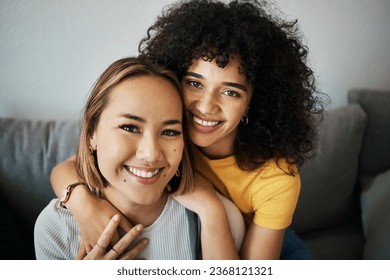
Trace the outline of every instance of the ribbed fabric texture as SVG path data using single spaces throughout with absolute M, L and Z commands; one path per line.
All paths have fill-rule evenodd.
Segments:
M 144 229 L 141 235 L 130 246 L 143 237 L 149 238 L 149 243 L 145 250 L 138 255 L 136 259 L 171 260 L 180 260 L 193 259 L 195 255 L 196 240 L 191 240 L 190 236 L 197 236 L 189 232 L 190 228 L 188 216 L 185 208 L 169 196 L 165 207 L 159 218 L 150 226 Z M 78 239 L 79 231 L 75 220 L 69 211 L 60 207 L 57 199 L 53 199 L 40 214 L 36 222 L 34 232 L 35 250 L 37 259 L 51 260 L 60 259 L 74 259 L 77 253 L 79 243 Z

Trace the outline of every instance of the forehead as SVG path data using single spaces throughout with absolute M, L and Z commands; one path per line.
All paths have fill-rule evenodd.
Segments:
M 192 64 L 190 66 L 187 71 L 190 72 L 196 72 L 200 74 L 206 78 L 211 77 L 215 78 L 218 77 L 224 80 L 228 79 L 229 80 L 233 80 L 247 85 L 248 83 L 245 71 L 245 67 L 242 62 L 241 58 L 237 55 L 231 55 L 228 63 L 223 67 L 219 67 L 216 62 L 215 59 L 211 61 L 206 61 L 201 58 L 192 60 Z
M 182 102 L 178 90 L 169 80 L 158 76 L 148 75 L 142 76 L 132 77 L 124 80 L 110 90 L 108 104 L 102 114 L 106 112 L 115 115 L 115 114 L 128 113 L 151 117 L 155 116 L 167 118 L 181 118 L 182 110 L 181 112 Z

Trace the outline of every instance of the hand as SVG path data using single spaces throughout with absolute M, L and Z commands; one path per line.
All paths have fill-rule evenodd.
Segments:
M 218 197 L 216 191 L 213 187 L 211 183 L 201 175 L 195 172 L 194 181 L 194 185 L 192 190 L 179 195 L 177 194 L 173 194 L 174 199 L 176 200 L 185 207 L 200 216 L 203 214 L 207 215 L 211 209 L 210 208 L 214 209 L 219 206 L 219 209 L 223 209 L 222 203 Z
M 113 260 L 117 259 L 124 260 L 128 260 L 133 259 L 145 248 L 148 243 L 148 239 L 143 239 L 138 243 L 134 247 L 128 251 L 125 251 L 131 242 L 141 233 L 143 229 L 143 225 L 138 225 L 134 227 L 121 238 L 112 248 L 108 250 L 110 244 L 120 222 L 120 215 L 115 215 L 110 221 L 99 238 L 96 244 L 90 252 L 85 251 L 85 246 L 83 240 L 81 239 L 78 253 L 75 259 L 94 260 Z
M 114 215 L 120 215 L 120 221 L 119 226 L 125 233 L 131 230 L 132 226 L 125 217 L 122 216 L 118 210 L 107 201 L 94 196 L 89 190 L 83 191 L 80 187 L 78 195 L 73 198 L 72 205 L 67 206 L 72 213 L 76 220 L 86 251 L 91 251 L 93 247 L 97 244 L 99 238 L 109 222 Z M 118 242 L 120 238 L 118 231 L 114 231 L 111 241 L 111 246 Z

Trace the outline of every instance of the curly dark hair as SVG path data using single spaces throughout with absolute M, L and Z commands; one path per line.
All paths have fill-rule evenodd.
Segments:
M 297 26 L 297 21 L 289 21 L 278 18 L 270 12 L 271 6 L 265 1 L 253 1 L 238 0 L 227 3 L 210 0 L 190 0 L 177 2 L 165 8 L 154 24 L 147 30 L 147 36 L 142 39 L 139 46 L 140 55 L 152 56 L 157 62 L 174 70 L 181 79 L 190 66 L 193 59 L 201 58 L 208 61 L 215 61 L 219 67 L 224 68 L 229 62 L 229 57 L 233 54 L 239 54 L 248 81 L 254 89 L 248 116 L 250 121 L 247 125 L 241 124 L 234 145 L 234 153 L 238 166 L 244 170 L 254 170 L 260 167 L 270 158 L 286 159 L 291 167 L 284 172 L 294 175 L 294 165 L 300 167 L 309 156 L 313 155 L 317 136 L 317 121 L 322 119 L 324 104 L 321 93 L 317 91 L 313 72 L 306 64 L 308 49 L 301 41 L 302 36 Z

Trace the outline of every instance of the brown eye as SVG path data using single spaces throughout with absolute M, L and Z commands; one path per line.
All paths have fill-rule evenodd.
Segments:
M 120 125 L 119 127 L 124 130 L 132 133 L 139 133 L 139 128 L 133 125 Z
M 237 93 L 237 92 L 229 90 L 225 90 L 227 91 L 223 91 L 222 94 L 233 97 L 238 97 L 241 95 Z
M 187 80 L 186 83 L 192 87 L 199 88 L 203 88 L 201 83 L 198 82 L 193 80 Z
M 168 130 L 164 130 L 162 134 L 166 136 L 171 136 L 169 137 L 181 135 L 183 133 L 180 131 L 170 129 Z

